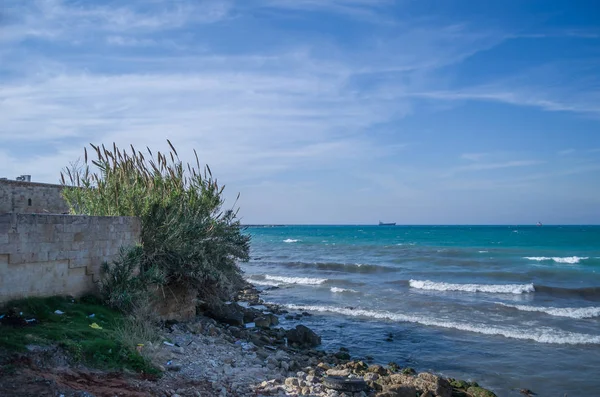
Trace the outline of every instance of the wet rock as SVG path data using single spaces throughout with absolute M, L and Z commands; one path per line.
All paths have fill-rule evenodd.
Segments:
M 467 391 L 467 393 L 471 395 L 473 397 L 497 397 L 494 393 L 486 389 L 479 387 L 474 386 L 476 387 L 471 386 Z
M 317 346 L 321 344 L 321 337 L 313 331 L 307 327 L 303 325 L 297 325 L 295 329 L 288 330 L 286 334 L 289 343 L 296 343 L 299 345 L 307 345 L 311 347 Z
M 463 380 L 459 380 L 453 379 L 450 383 L 452 387 L 459 389 L 467 390 L 469 387 L 470 386 L 469 383 Z
M 375 381 L 378 379 L 379 379 L 379 375 L 377 373 L 369 372 L 365 374 L 363 378 L 366 382 L 370 382 Z

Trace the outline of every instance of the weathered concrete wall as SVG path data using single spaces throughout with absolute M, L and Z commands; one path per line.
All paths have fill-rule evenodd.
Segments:
M 121 246 L 130 246 L 139 242 L 141 227 L 139 219 L 130 217 L 99 217 L 40 214 L 14 214 L 0 214 L 0 303 L 11 299 L 34 296 L 70 295 L 77 296 L 96 291 L 100 265 L 115 258 Z
M 58 185 L 7 180 L 0 180 L 0 214 L 13 212 L 20 213 L 50 213 L 57 214 L 68 213 L 69 209 L 61 194 L 62 186 Z

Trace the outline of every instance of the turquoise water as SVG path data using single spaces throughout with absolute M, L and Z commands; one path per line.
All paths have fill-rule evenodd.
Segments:
M 600 378 L 595 375 L 600 364 L 600 226 L 284 226 L 280 227 L 251 227 L 246 231 L 252 235 L 252 260 L 243 266 L 247 279 L 264 290 L 264 300 L 287 306 L 290 311 L 308 311 L 314 315 L 301 320 L 322 335 L 325 348 L 349 347 L 355 355 L 370 356 L 383 363 L 393 361 L 422 370 L 430 370 L 450 376 L 476 380 L 496 391 L 499 396 L 521 395 L 514 389 L 529 388 L 543 396 L 575 396 L 600 395 Z M 385 341 L 390 333 L 394 341 Z M 294 326 L 291 320 L 283 326 Z

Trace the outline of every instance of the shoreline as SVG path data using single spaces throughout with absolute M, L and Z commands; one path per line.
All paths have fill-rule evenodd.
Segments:
M 161 337 L 157 342 L 140 341 L 137 351 L 163 373 L 160 377 L 111 372 L 88 368 L 69 357 L 61 347 L 29 345 L 26 353 L 7 356 L 13 373 L 0 370 L 0 393 L 17 396 L 110 397 L 114 396 L 207 397 L 311 396 L 316 397 L 495 397 L 495 393 L 480 387 L 477 383 L 448 378 L 427 372 L 418 373 L 410 367 L 402 368 L 394 363 L 378 363 L 371 357 L 352 357 L 349 349 L 342 347 L 337 351 L 320 350 L 321 337 L 300 323 L 290 330 L 279 327 L 279 317 L 284 316 L 301 321 L 312 314 L 305 312 L 289 312 L 279 305 L 266 303 L 261 298 L 259 290 L 248 282 L 231 302 L 199 303 L 197 313 L 193 320 L 186 322 L 166 321 L 160 331 Z

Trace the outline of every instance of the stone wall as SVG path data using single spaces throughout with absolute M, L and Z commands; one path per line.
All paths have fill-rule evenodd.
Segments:
M 111 261 L 118 253 L 121 246 L 130 246 L 139 243 L 141 227 L 139 219 L 130 217 L 99 217 L 41 214 L 14 214 L 0 214 L 0 303 L 17 298 L 35 296 L 67 295 L 78 296 L 96 291 L 100 265 L 105 261 Z
M 7 180 L 0 180 L 0 214 L 15 212 L 18 213 L 50 213 L 59 214 L 68 213 L 69 209 L 61 194 L 62 186 L 58 185 Z

